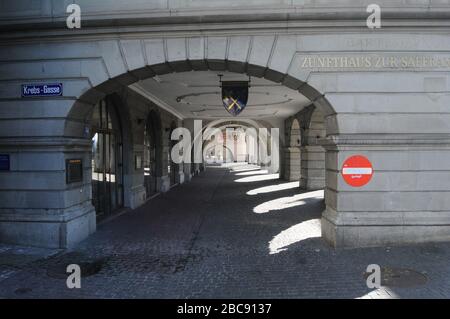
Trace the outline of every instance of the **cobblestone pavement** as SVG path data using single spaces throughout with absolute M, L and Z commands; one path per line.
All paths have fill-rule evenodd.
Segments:
M 322 191 L 299 193 L 296 183 L 289 183 L 250 166 L 232 166 L 227 168 L 211 167 L 188 183 L 174 188 L 170 192 L 152 199 L 145 205 L 98 227 L 97 232 L 72 250 L 66 251 L 20 247 L 0 246 L 0 298 L 417 298 L 450 298 L 450 243 L 409 246 L 338 250 L 332 249 L 320 239 L 319 217 L 324 208 Z M 382 267 L 409 269 L 416 272 L 391 276 L 391 287 L 367 289 L 365 271 L 368 264 L 378 264 Z M 65 265 L 78 262 L 86 275 L 81 279 L 82 289 L 67 289 L 66 284 Z M 421 277 L 422 282 L 418 283 L 411 274 Z

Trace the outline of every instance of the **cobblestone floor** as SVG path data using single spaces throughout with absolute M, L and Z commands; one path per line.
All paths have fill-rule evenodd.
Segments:
M 64 251 L 0 245 L 0 298 L 417 298 L 450 298 L 450 244 L 445 243 L 397 247 L 333 250 L 320 239 L 319 217 L 323 208 L 323 191 L 299 193 L 295 183 L 288 183 L 250 166 L 232 166 L 227 168 L 212 167 L 186 184 L 174 188 L 169 192 L 155 198 L 142 207 L 100 226 L 95 234 L 70 251 Z M 368 290 L 364 274 L 368 264 L 378 264 L 383 267 L 411 269 L 428 277 L 426 284 L 386 287 Z M 69 263 L 85 264 L 94 262 L 96 273 L 82 278 L 82 288 L 69 290 L 66 286 L 64 266 Z

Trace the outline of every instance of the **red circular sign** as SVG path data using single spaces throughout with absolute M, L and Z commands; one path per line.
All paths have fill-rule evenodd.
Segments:
M 342 169 L 342 175 L 346 183 L 354 187 L 361 187 L 367 184 L 371 179 L 373 175 L 373 168 L 371 162 L 365 157 L 360 155 L 356 155 L 347 159 L 344 163 Z

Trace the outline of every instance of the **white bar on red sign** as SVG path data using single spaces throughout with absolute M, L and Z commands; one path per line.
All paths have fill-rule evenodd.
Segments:
M 368 175 L 372 174 L 372 168 L 343 168 L 343 172 L 342 173 L 346 175 L 352 175 L 356 174 L 361 175 Z

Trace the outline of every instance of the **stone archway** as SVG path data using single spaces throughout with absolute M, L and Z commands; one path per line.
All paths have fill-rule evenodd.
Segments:
M 296 61 L 290 38 L 278 38 L 271 36 L 250 36 L 248 37 L 205 37 L 126 40 L 112 40 L 99 42 L 93 55 L 99 57 L 87 63 L 90 68 L 85 70 L 84 75 L 90 79 L 90 86 L 79 88 L 78 99 L 68 116 L 68 120 L 77 115 L 82 115 L 86 105 L 96 101 L 100 96 L 113 92 L 124 85 L 128 85 L 153 76 L 176 72 L 211 70 L 224 70 L 264 78 L 298 91 L 316 104 L 324 114 L 331 114 L 336 113 L 321 92 L 320 86 L 316 89 L 308 84 L 307 80 L 308 74 L 300 72 L 291 61 Z M 288 44 L 289 51 L 284 50 Z
M 288 37 L 256 36 L 249 37 L 202 37 L 147 39 L 129 39 L 100 41 L 94 46 L 89 48 L 84 54 L 88 52 L 90 57 L 81 62 L 82 76 L 90 80 L 84 85 L 73 86 L 72 93 L 77 98 L 69 109 L 64 122 L 63 135 L 76 137 L 83 142 L 86 119 L 93 104 L 100 99 L 105 96 L 143 79 L 172 72 L 181 72 L 203 70 L 226 70 L 231 72 L 244 73 L 251 76 L 261 77 L 280 84 L 297 91 L 308 98 L 326 114 L 335 114 L 334 109 L 320 91 L 308 84 L 307 79 L 308 75 L 298 71 L 290 61 L 296 61 L 295 52 L 292 46 L 292 39 Z M 73 239 L 67 238 L 66 243 L 75 242 L 86 236 L 87 232 Z M 73 219 L 73 227 L 81 227 L 76 224 L 83 220 Z M 133 202 L 133 207 L 139 205 L 134 195 Z M 90 214 L 85 212 L 81 217 L 85 218 Z M 70 59 L 70 49 L 65 58 Z M 87 205 L 82 200 L 78 205 Z M 163 158 L 169 153 L 165 150 Z M 334 126 L 334 133 L 338 132 Z M 164 190 L 168 187 L 160 186 Z

